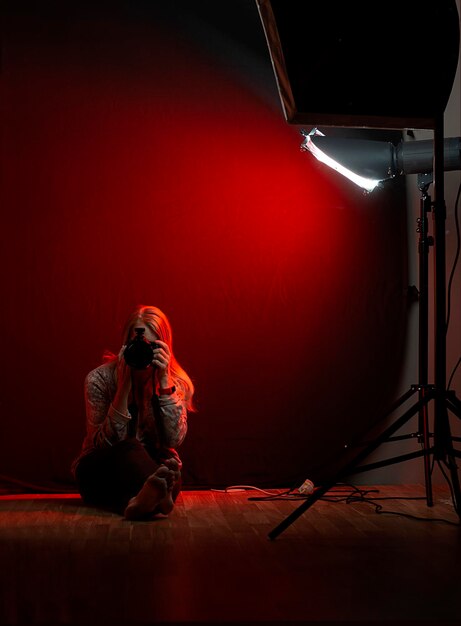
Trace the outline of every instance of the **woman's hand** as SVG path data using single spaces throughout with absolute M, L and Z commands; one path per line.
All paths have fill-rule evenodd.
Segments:
M 161 388 L 165 388 L 170 387 L 172 383 L 170 375 L 170 365 L 171 353 L 168 344 L 160 340 L 155 340 L 156 347 L 153 352 L 153 357 L 152 364 L 156 369 L 156 374 L 158 382 Z

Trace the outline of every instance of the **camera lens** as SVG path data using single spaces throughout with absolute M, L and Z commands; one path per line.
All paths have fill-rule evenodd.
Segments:
M 127 345 L 123 354 L 126 364 L 135 369 L 146 369 L 151 364 L 153 357 L 153 351 L 155 344 L 153 345 L 144 338 L 144 328 L 135 328 L 136 335 Z

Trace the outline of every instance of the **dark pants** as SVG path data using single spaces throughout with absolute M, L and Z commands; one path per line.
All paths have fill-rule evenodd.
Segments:
M 139 440 L 131 438 L 120 442 L 111 447 L 94 450 L 80 459 L 76 469 L 75 475 L 78 488 L 83 500 L 87 504 L 122 513 L 126 507 L 129 500 L 139 492 L 147 478 L 156 471 L 167 458 L 178 458 L 172 450 L 164 449 L 149 453 Z M 173 489 L 172 497 L 175 501 L 180 491 L 179 481 Z

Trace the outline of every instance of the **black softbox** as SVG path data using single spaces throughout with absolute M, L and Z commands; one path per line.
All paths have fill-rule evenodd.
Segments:
M 434 128 L 434 118 L 444 111 L 451 92 L 458 61 L 459 35 L 459 19 L 455 0 L 437 0 L 424 4 L 416 0 L 391 0 L 378 4 L 369 0 L 324 0 L 320 2 L 305 0 L 256 0 L 266 37 L 286 120 L 290 123 L 329 126 L 384 128 Z

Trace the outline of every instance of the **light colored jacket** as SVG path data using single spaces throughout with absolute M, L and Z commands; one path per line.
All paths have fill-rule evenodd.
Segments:
M 86 433 L 80 453 L 72 464 L 73 474 L 80 459 L 85 455 L 98 448 L 111 446 L 127 437 L 128 428 L 132 418 L 110 410 L 111 403 L 117 391 L 116 370 L 116 361 L 101 365 L 88 373 L 85 379 L 84 389 L 86 410 Z M 136 438 L 149 446 L 173 449 L 179 446 L 184 440 L 187 430 L 187 412 L 185 404 L 180 392 L 176 391 L 172 394 L 165 396 L 154 396 L 154 401 L 145 403 L 144 407 L 139 407 Z

